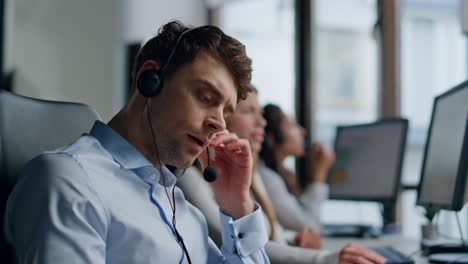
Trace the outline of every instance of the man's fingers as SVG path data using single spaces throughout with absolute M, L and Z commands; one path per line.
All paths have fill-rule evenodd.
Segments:
M 250 153 L 250 146 L 247 139 L 239 139 L 237 135 L 233 133 L 223 133 L 225 134 L 217 135 L 217 136 L 210 144 L 210 146 L 215 147 L 220 147 L 224 146 L 225 150 L 232 152 L 243 153 Z
M 241 143 L 237 141 L 233 140 L 226 144 L 226 150 L 229 151 L 233 152 L 237 152 L 241 151 Z
M 218 137 L 222 137 L 221 136 L 230 134 L 231 133 L 227 130 L 223 130 L 221 131 L 220 131 L 214 134 L 212 140 L 211 138 L 210 144 L 212 144 Z
M 227 143 L 226 146 L 226 150 L 233 152 L 240 153 L 249 153 L 250 151 L 249 144 L 247 140 L 241 139 L 233 139 L 233 140 Z
M 210 145 L 214 147 L 216 147 L 220 145 L 220 144 L 224 144 L 225 145 L 229 142 L 233 140 L 238 139 L 237 135 L 233 133 L 226 133 L 218 135 L 217 135 L 215 139 L 211 141 Z
M 218 136 L 226 134 L 227 134 L 231 133 L 226 129 L 218 132 L 217 132 L 213 135 L 213 139 L 217 137 Z

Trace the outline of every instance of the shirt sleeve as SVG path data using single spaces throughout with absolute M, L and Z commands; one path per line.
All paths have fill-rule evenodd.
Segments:
M 261 168 L 259 172 L 268 195 L 275 209 L 279 223 L 289 229 L 298 231 L 305 227 L 309 227 L 319 231 L 319 220 L 320 212 L 314 211 L 309 211 L 302 207 L 300 203 L 293 194 L 288 191 L 286 185 L 279 175 L 275 172 L 267 168 Z M 324 201 L 323 200 L 321 201 L 313 201 L 320 204 Z M 311 209 L 315 210 L 318 206 L 315 206 Z
M 264 249 L 265 244 L 268 242 L 268 237 L 261 208 L 255 203 L 255 211 L 234 221 L 232 218 L 220 212 L 220 217 L 222 229 L 222 238 L 223 244 L 220 251 L 210 239 L 209 263 L 270 263 Z
M 301 204 L 304 209 L 314 220 L 319 226 L 321 221 L 320 220 L 320 216 L 322 208 L 322 204 L 328 199 L 329 193 L 329 185 L 325 183 L 313 183 L 308 185 L 302 194 L 299 198 Z
M 296 247 L 298 246 L 291 246 L 282 244 L 275 241 L 269 241 L 266 246 L 265 249 L 272 262 L 277 263 L 300 264 L 338 264 L 339 253 L 326 250 L 318 250 Z
M 105 263 L 105 241 L 108 218 L 107 213 L 97 196 L 92 190 L 86 180 L 87 175 L 77 162 L 69 154 L 43 154 L 31 161 L 23 171 L 21 180 L 15 188 L 7 204 L 5 229 L 8 241 L 13 244 L 19 263 L 68 263 L 72 264 L 91 263 Z

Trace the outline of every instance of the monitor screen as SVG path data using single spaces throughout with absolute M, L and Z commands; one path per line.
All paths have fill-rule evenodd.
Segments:
M 330 185 L 330 198 L 335 199 L 357 200 L 370 201 L 395 201 L 401 177 L 401 168 L 407 133 L 408 121 L 404 119 L 396 119 L 394 120 L 388 120 L 367 124 L 348 126 L 341 126 L 337 128 L 337 132 L 335 140 L 335 147 L 336 159 L 335 163 L 330 171 L 328 181 Z
M 460 210 L 465 201 L 465 187 L 467 174 L 466 169 L 466 154 L 463 154 L 465 148 L 467 122 L 468 116 L 468 82 L 454 88 L 435 98 L 433 108 L 432 116 L 426 143 L 419 187 L 417 204 L 437 209 Z

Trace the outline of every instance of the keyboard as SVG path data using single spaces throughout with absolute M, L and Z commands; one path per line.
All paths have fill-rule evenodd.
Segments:
M 370 248 L 374 251 L 387 259 L 387 260 L 386 264 L 414 264 L 414 260 L 397 250 L 391 247 L 383 247 L 379 248 Z

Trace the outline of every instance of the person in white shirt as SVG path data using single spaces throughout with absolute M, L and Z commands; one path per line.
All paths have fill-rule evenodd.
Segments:
M 305 131 L 292 117 L 288 116 L 281 110 L 279 106 L 273 104 L 269 104 L 264 107 L 263 115 L 267 123 L 265 130 L 265 139 L 260 153 L 261 161 L 257 164 L 258 171 L 261 176 L 268 194 L 277 213 L 279 222 L 284 226 L 291 229 L 295 229 L 299 226 L 308 226 L 318 231 L 320 228 L 320 217 L 321 205 L 328 197 L 328 184 L 325 183 L 328 171 L 335 159 L 334 153 L 319 144 L 313 144 L 310 149 L 305 142 Z M 303 191 L 300 187 L 295 173 L 285 167 L 285 159 L 290 156 L 297 157 L 301 157 L 306 154 L 306 150 L 311 151 L 310 160 L 312 167 L 311 174 L 306 177 L 307 185 Z
M 263 249 L 268 239 L 261 208 L 252 199 L 249 194 L 253 161 L 248 141 L 228 132 L 225 119 L 235 112 L 238 101 L 242 101 L 250 91 L 251 61 L 246 55 L 245 48 L 240 42 L 226 35 L 216 26 L 206 26 L 190 29 L 179 22 L 170 22 L 161 28 L 158 35 L 147 42 L 138 54 L 133 71 L 133 89 L 129 102 L 107 125 L 97 121 L 91 131 L 69 145 L 40 155 L 27 164 L 18 183 L 8 200 L 5 229 L 8 240 L 13 245 L 19 263 L 65 263 L 70 264 L 133 263 L 270 263 Z M 209 145 L 219 158 L 212 164 L 218 169 L 217 179 L 212 185 L 219 208 L 218 212 L 222 227 L 222 248 L 218 248 L 209 237 L 206 221 L 201 212 L 186 201 L 180 189 L 175 188 L 176 176 L 165 167 L 187 168 L 206 150 Z
M 268 227 L 270 240 L 267 244 L 265 249 L 272 263 L 304 264 L 308 263 L 321 264 L 345 264 L 350 263 L 367 264 L 371 262 L 381 264 L 385 262 L 384 258 L 372 251 L 354 244 L 348 245 L 339 251 L 317 250 L 320 244 L 320 237 L 307 226 L 291 230 L 285 230 L 276 219 L 276 213 L 263 187 L 262 180 L 254 169 L 252 175 L 252 195 L 257 202 L 262 205 L 265 215 L 265 220 Z M 203 180 L 201 170 L 195 166 L 186 170 L 178 182 L 188 201 L 200 209 L 207 219 L 211 237 L 217 242 L 221 243 L 221 226 L 216 213 L 218 209 L 212 186 Z M 250 93 L 247 99 L 239 103 L 235 113 L 227 119 L 227 127 L 230 132 L 234 132 L 238 137 L 249 141 L 254 159 L 258 156 L 264 137 L 265 120 L 262 116 L 262 107 L 258 102 L 256 93 Z M 297 216 L 291 215 L 292 219 Z

